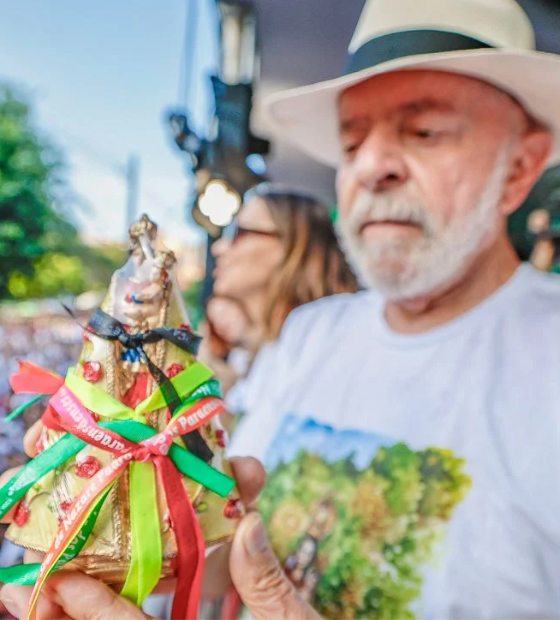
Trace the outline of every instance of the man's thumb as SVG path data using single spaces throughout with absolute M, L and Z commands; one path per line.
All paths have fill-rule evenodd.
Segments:
M 263 522 L 259 514 L 251 511 L 240 523 L 233 542 L 230 558 L 230 570 L 233 582 L 242 600 L 256 620 L 267 620 L 271 618 L 283 618 L 287 620 L 315 620 L 319 618 L 315 611 L 301 599 L 284 573 L 269 544 Z

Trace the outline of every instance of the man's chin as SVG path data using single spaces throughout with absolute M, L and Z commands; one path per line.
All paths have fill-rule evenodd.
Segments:
M 393 291 L 399 290 L 405 281 L 409 281 L 413 275 L 408 270 L 408 266 L 401 261 L 385 259 L 381 262 L 376 261 L 375 264 L 370 263 L 362 263 L 359 269 L 362 281 L 370 287 L 374 288 L 386 293 Z
M 361 262 L 370 279 L 374 281 L 393 282 L 396 284 L 401 281 L 404 277 L 410 276 L 412 270 L 409 261 L 403 260 L 402 253 L 401 256 L 390 256 L 378 257 L 374 259 L 370 258 L 366 258 Z

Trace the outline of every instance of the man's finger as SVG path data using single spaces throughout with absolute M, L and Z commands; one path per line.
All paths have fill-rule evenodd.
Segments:
M 255 620 L 267 620 L 271 618 L 282 618 L 288 620 L 317 620 L 321 617 L 307 604 L 301 599 L 284 573 L 269 544 L 263 522 L 258 513 L 252 512 L 242 519 L 233 542 L 230 557 L 230 569 L 233 582 L 241 598 Z
M 0 600 L 12 616 L 20 619 L 26 617 L 30 598 L 33 587 L 19 586 L 7 584 L 0 591 Z M 37 617 L 43 620 L 66 620 L 70 617 L 65 614 L 62 608 L 46 596 L 40 596 L 37 606 Z
M 117 618 L 121 620 L 145 620 L 149 617 L 129 601 L 121 597 L 110 588 L 98 581 L 81 573 L 73 571 L 61 571 L 50 578 L 47 583 L 46 590 L 46 595 L 63 610 L 66 615 L 77 620 L 113 620 Z
M 20 466 L 21 467 L 17 467 L 7 470 L 0 475 L 0 487 L 3 487 L 10 480 L 20 471 L 21 471 L 22 467 Z
M 145 620 L 150 618 L 130 602 L 117 594 L 107 586 L 81 573 L 72 571 L 62 571 L 48 579 L 43 595 L 39 598 L 37 609 L 37 617 L 43 620 L 113 620 L 117 618 L 121 620 Z M 12 615 L 18 618 L 24 618 L 27 613 L 32 587 L 18 586 L 9 584 L 4 586 L 0 592 L 0 600 Z
M 250 507 L 255 502 L 265 485 L 266 479 L 266 474 L 262 465 L 258 460 L 250 457 L 231 458 L 231 463 L 233 474 L 236 480 L 238 489 L 240 493 L 241 500 L 246 507 Z
M 0 488 L 6 484 L 23 468 L 18 467 L 8 470 L 0 475 Z M 14 514 L 17 509 L 17 504 L 0 520 L 1 523 L 10 523 L 13 519 Z
M 37 444 L 40 438 L 43 428 L 43 423 L 41 419 L 40 419 L 32 425 L 26 433 L 24 437 L 23 443 L 25 452 L 28 456 L 32 458 L 37 456 Z

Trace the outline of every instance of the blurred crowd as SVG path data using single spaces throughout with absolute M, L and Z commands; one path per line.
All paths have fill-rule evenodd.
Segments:
M 61 313 L 57 314 L 39 307 L 32 317 L 19 316 L 16 307 L 9 312 L 0 313 L 0 472 L 24 463 L 28 460 L 23 451 L 23 435 L 44 412 L 44 405 L 41 401 L 28 408 L 19 417 L 9 422 L 5 417 L 31 398 L 26 395 L 17 395 L 12 392 L 8 377 L 17 370 L 19 360 L 29 361 L 64 376 L 68 368 L 77 360 L 82 344 L 82 331 L 78 324 L 69 316 Z M 20 549 L 4 542 L 0 551 L 0 566 L 12 565 L 22 557 Z M 0 529 L 0 542 L 3 538 L 5 529 L 3 525 Z
M 0 324 L 0 420 L 4 420 L 8 414 L 30 398 L 26 395 L 13 395 L 9 382 L 9 376 L 17 370 L 18 360 L 29 361 L 64 376 L 69 366 L 78 358 L 82 342 L 81 328 L 71 317 L 63 314 L 40 313 L 28 318 L 12 314 L 7 316 L 3 314 Z M 0 423 L 0 468 L 4 470 L 25 460 L 22 450 L 22 434 L 41 414 L 44 407 L 40 402 L 28 409 L 18 418 L 9 423 Z

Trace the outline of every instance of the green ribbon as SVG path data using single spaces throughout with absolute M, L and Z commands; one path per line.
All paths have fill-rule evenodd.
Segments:
M 177 409 L 173 414 L 173 418 L 178 417 L 200 399 L 210 397 L 222 398 L 222 394 L 219 382 L 215 380 L 211 380 L 198 387 Z
M 87 444 L 72 435 L 63 435 L 52 447 L 38 455 L 31 461 L 5 485 L 0 490 L 0 518 L 4 517 L 25 495 L 32 486 L 49 472 L 64 463 Z
M 161 574 L 163 556 L 158 505 L 156 473 L 153 463 L 130 462 L 131 561 L 122 594 L 139 606 L 156 586 Z M 167 406 L 159 389 L 133 409 L 127 406 L 70 370 L 65 382 L 86 408 L 112 420 L 98 424 L 137 444 L 156 435 L 157 431 L 146 424 L 145 414 Z M 0 518 L 8 513 L 40 479 L 83 449 L 88 444 L 74 436 L 68 434 L 61 437 L 55 444 L 32 460 L 0 490 Z M 231 478 L 213 468 L 174 442 L 168 454 L 181 473 L 223 497 L 230 493 L 236 483 Z M 221 397 L 219 383 L 212 379 L 212 370 L 197 362 L 170 380 L 184 401 L 173 415 L 178 416 L 200 399 L 207 397 Z M 79 554 L 92 531 L 103 504 L 109 492 L 110 487 L 94 506 L 74 539 L 50 572 L 57 570 Z M 31 586 L 37 579 L 41 564 L 30 564 L 0 568 L 0 582 Z M 11 418 L 16 417 L 23 409 L 13 412 Z M 33 402 L 40 399 L 42 395 L 35 398 Z
M 34 404 L 44 398 L 46 394 L 40 394 L 23 404 L 18 407 L 7 416 L 4 418 L 4 422 L 10 422 L 20 415 Z
M 52 572 L 59 570 L 62 566 L 74 559 L 81 551 L 85 545 L 93 529 L 103 505 L 113 485 L 108 489 L 96 504 L 78 533 L 66 550 L 62 556 L 54 566 Z M 41 563 L 30 563 L 0 568 L 0 583 L 9 583 L 19 585 L 30 586 L 35 584 L 38 578 L 41 566 Z

